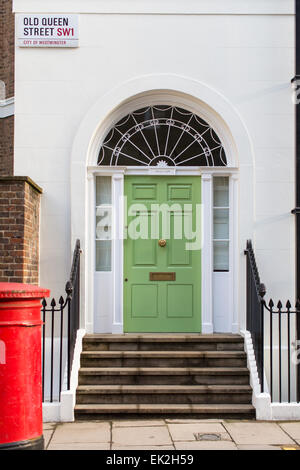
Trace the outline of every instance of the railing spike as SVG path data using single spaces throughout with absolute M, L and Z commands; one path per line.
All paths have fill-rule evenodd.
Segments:
M 45 308 L 47 306 L 47 302 L 45 298 L 43 298 L 42 302 L 42 306 Z
M 56 302 L 54 298 L 53 298 L 50 305 L 52 306 L 50 307 L 55 307 L 56 306 Z
M 288 300 L 286 304 L 286 307 L 289 311 L 291 308 L 291 304 L 289 300 Z
M 59 304 L 62 306 L 64 303 L 64 299 L 61 295 L 59 299 Z
M 269 303 L 269 307 L 272 308 L 274 307 L 274 303 L 272 299 L 270 299 Z
M 277 304 L 277 308 L 280 309 L 282 309 L 282 302 L 279 300 Z
M 299 310 L 300 310 L 300 300 L 298 299 L 295 305 L 296 309 Z

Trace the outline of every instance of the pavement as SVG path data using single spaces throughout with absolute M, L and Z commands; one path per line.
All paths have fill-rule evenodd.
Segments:
M 44 423 L 45 449 L 50 450 L 300 450 L 300 422 L 271 422 L 220 420 L 166 419 L 148 420 L 128 421 L 124 420 L 104 421 L 82 421 L 71 423 Z

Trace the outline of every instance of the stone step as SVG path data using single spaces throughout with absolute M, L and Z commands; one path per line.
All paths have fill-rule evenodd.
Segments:
M 252 390 L 249 385 L 229 386 L 218 385 L 202 386 L 154 385 L 86 385 L 77 387 L 77 404 L 84 404 L 159 404 L 163 403 L 174 404 L 201 404 L 199 403 L 214 404 L 222 403 L 229 404 L 235 403 L 244 404 L 251 404 Z
M 233 350 L 244 351 L 244 343 L 243 339 L 240 335 L 220 334 L 213 335 L 185 334 L 142 334 L 133 334 L 115 335 L 105 334 L 103 335 L 85 335 L 83 342 L 83 349 L 86 351 L 120 351 L 124 350 L 141 351 L 152 351 L 159 350 L 163 351 L 172 350 L 190 350 L 219 351 Z
M 181 417 L 185 416 L 203 419 L 211 418 L 226 419 L 255 419 L 255 410 L 253 406 L 248 404 L 158 404 L 77 404 L 75 407 L 75 419 L 91 420 L 106 419 L 112 417 L 115 419 L 120 417 L 137 418 L 164 416 L 164 418 L 173 417 Z
M 177 367 L 171 368 L 156 367 L 152 368 L 113 367 L 107 368 L 91 367 L 93 368 L 81 368 L 79 372 L 79 384 L 82 385 L 175 385 L 249 385 L 249 370 L 245 367 L 240 367 L 236 368 L 232 367 L 219 367 L 215 368 L 211 367 L 181 368 Z
M 75 416 L 78 419 L 134 418 L 165 416 L 176 417 L 251 419 L 255 417 L 255 410 L 251 404 L 252 390 L 249 384 L 249 373 L 243 338 L 239 335 L 221 334 L 217 335 L 181 334 L 125 334 L 119 335 L 100 334 L 96 335 L 86 335 L 83 341 L 83 348 L 76 399 Z
M 241 351 L 83 351 L 81 355 L 81 366 L 84 367 L 198 367 L 246 367 L 246 353 Z

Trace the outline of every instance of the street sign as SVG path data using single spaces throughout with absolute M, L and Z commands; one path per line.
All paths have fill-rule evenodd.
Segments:
M 17 45 L 20 47 L 54 47 L 58 48 L 65 47 L 78 47 L 79 43 L 79 34 L 78 15 L 54 14 L 28 14 L 30 15 L 19 14 L 17 18 Z

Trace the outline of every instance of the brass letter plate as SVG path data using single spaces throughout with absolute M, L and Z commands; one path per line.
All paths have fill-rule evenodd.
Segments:
M 150 281 L 175 281 L 176 279 L 176 273 L 174 272 L 151 272 L 150 271 L 149 276 Z

